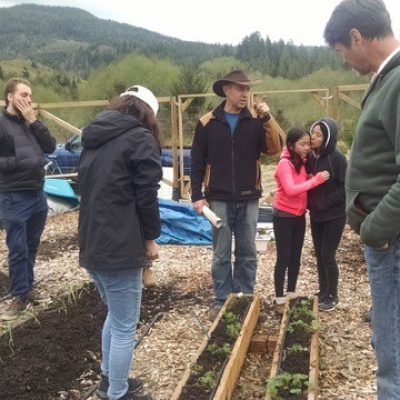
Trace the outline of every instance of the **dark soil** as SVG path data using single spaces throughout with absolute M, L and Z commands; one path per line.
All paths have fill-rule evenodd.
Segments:
M 209 349 L 210 345 L 215 344 L 220 348 L 225 344 L 229 344 L 232 351 L 237 338 L 227 335 L 227 329 L 228 323 L 224 316 L 223 316 L 211 335 L 206 348 L 200 355 L 197 361 L 195 369 L 193 369 L 186 384 L 182 390 L 180 397 L 181 400 L 207 400 L 213 398 L 214 392 L 223 373 L 226 364 L 229 359 L 229 354 L 217 354 Z M 247 314 L 252 298 L 247 296 L 242 298 L 234 299 L 228 306 L 226 312 L 230 312 L 236 315 L 242 325 Z M 212 374 L 214 382 L 210 381 L 209 385 L 202 383 L 199 379 L 207 374 Z
M 47 400 L 58 399 L 60 391 L 76 390 L 82 394 L 90 389 L 82 386 L 82 379 L 97 381 L 100 359 L 100 334 L 106 310 L 92 284 L 80 291 L 76 302 L 71 301 L 71 298 L 52 305 L 49 309 L 42 312 L 36 316 L 36 320 L 30 320 L 11 330 L 11 337 L 8 331 L 0 339 L 0 400 Z M 194 303 L 199 302 L 193 293 L 187 293 L 183 296 L 178 292 L 170 288 L 153 288 L 143 290 L 141 317 L 141 325 L 147 325 L 156 314 L 166 312 L 187 304 L 190 297 Z
M 291 373 L 299 373 L 307 375 L 309 374 L 310 353 L 307 349 L 306 351 L 301 351 L 288 353 L 284 354 L 283 358 L 281 362 L 281 370 Z
M 311 336 L 309 332 L 302 330 L 296 330 L 290 333 L 288 332 L 287 331 L 285 339 L 284 348 L 290 347 L 291 346 L 295 344 L 299 344 L 303 347 L 308 348 L 310 347 L 311 340 Z
M 307 400 L 307 396 L 308 395 L 304 394 L 299 395 L 291 394 L 289 390 L 285 390 L 280 393 L 281 398 L 285 400 Z
M 0 298 L 4 298 L 3 297 L 8 295 L 9 293 L 9 279 L 8 275 L 2 272 L 0 272 Z

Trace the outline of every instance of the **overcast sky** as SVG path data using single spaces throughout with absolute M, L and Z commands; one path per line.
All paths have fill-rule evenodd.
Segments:
M 259 31 L 264 39 L 267 35 L 273 40 L 283 39 L 287 41 L 291 40 L 298 45 L 324 45 L 323 36 L 324 27 L 333 9 L 341 0 L 254 0 L 246 2 L 236 2 L 232 0 L 202 0 L 198 1 L 170 0 L 84 0 L 34 0 L 26 1 L 0 0 L 0 6 L 10 6 L 23 3 L 30 3 L 52 5 L 61 5 L 80 8 L 88 11 L 98 17 L 126 23 L 185 40 L 200 41 L 210 43 L 227 43 L 236 45 L 246 36 L 255 31 Z M 393 28 L 396 36 L 400 38 L 400 0 L 386 0 L 385 2 L 391 15 Z

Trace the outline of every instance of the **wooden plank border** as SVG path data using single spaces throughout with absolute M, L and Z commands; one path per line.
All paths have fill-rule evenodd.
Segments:
M 312 335 L 310 351 L 310 362 L 309 383 L 309 387 L 308 400 L 316 400 L 318 397 L 318 391 L 319 363 L 319 327 Z M 313 312 L 315 320 L 319 323 L 319 305 L 318 296 L 314 296 L 313 301 Z
M 236 341 L 235 345 L 233 349 L 228 363 L 225 368 L 217 390 L 214 396 L 213 400 L 228 400 L 232 397 L 237 381 L 239 377 L 241 368 L 246 358 L 247 353 L 251 338 L 258 321 L 260 309 L 260 297 L 258 294 L 254 294 L 252 303 L 251 304 L 245 320 L 244 320 L 240 334 Z
M 225 368 L 216 392 L 213 398 L 215 400 L 230 400 L 239 375 L 241 367 L 245 359 L 250 340 L 258 321 L 260 306 L 260 298 L 259 294 L 254 294 L 252 302 L 250 305 L 247 315 L 242 325 L 241 331 L 236 341 L 230 356 L 228 363 Z M 218 325 L 231 300 L 239 295 L 231 294 L 224 304 L 209 330 L 208 335 L 202 342 L 198 350 L 192 358 L 176 388 L 170 400 L 179 400 L 182 390 L 189 378 L 192 366 L 196 364 L 197 360 L 208 344 L 210 335 Z

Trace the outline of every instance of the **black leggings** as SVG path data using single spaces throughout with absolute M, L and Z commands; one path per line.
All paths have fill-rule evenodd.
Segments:
M 284 297 L 284 285 L 286 270 L 288 270 L 287 292 L 295 292 L 297 280 L 299 274 L 300 266 L 301 253 L 303 245 L 305 232 L 305 216 L 289 218 L 273 216 L 273 222 L 277 253 L 277 259 L 275 267 L 274 276 L 275 291 L 276 297 Z
M 345 224 L 346 218 L 342 217 L 333 220 L 322 222 L 311 220 L 311 231 L 316 255 L 319 283 L 319 290 L 322 295 L 329 295 L 336 297 L 338 293 L 338 285 L 339 271 L 336 259 L 336 252 L 341 239 L 342 234 Z

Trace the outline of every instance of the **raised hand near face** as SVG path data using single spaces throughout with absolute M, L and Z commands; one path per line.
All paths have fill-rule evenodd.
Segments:
M 270 113 L 270 109 L 266 102 L 262 101 L 264 102 L 259 102 L 254 104 L 253 107 L 255 111 L 257 114 L 258 118 L 262 118 L 267 117 Z
M 26 120 L 30 123 L 33 123 L 36 119 L 35 113 L 32 107 L 31 101 L 29 99 L 25 98 L 14 98 L 13 103 L 14 107 L 19 110 L 21 114 L 24 118 Z

